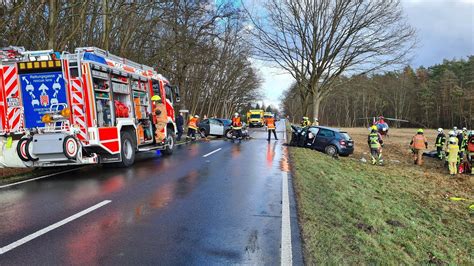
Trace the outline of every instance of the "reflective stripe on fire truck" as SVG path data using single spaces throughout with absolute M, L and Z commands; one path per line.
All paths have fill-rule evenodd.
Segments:
M 75 78 L 71 80 L 70 93 L 71 97 L 72 115 L 73 124 L 79 125 L 80 131 L 78 134 L 79 139 L 82 141 L 88 139 L 84 108 L 84 92 L 79 79 Z
M 11 131 L 18 131 L 22 125 L 21 116 L 21 108 L 20 93 L 18 82 L 18 74 L 16 66 L 3 66 L 3 74 L 5 95 L 7 107 L 7 120 L 8 125 L 4 128 L 7 128 Z

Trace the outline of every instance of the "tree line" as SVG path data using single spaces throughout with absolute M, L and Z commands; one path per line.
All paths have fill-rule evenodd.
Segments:
M 248 102 L 258 98 L 261 81 L 250 61 L 251 48 L 244 38 L 244 14 L 230 1 L 200 1 L 178 0 L 137 1 L 119 0 L 0 0 L 0 46 L 23 46 L 29 50 L 53 49 L 59 51 L 72 51 L 75 47 L 94 46 L 107 50 L 116 55 L 153 67 L 181 89 L 181 102 L 178 107 L 187 109 L 192 113 L 227 117 L 232 113 L 245 107 Z
M 322 124 L 341 127 L 365 126 L 372 122 L 361 118 L 381 115 L 394 118 L 410 120 L 410 123 L 392 123 L 396 126 L 435 128 L 439 127 L 448 128 L 455 126 L 473 128 L 474 124 L 474 56 L 469 56 L 465 59 L 444 60 L 442 63 L 426 68 L 422 66 L 416 69 L 407 66 L 401 70 L 369 75 L 355 75 L 351 77 L 341 76 L 335 84 L 336 88 L 333 93 L 328 95 L 321 103 L 321 115 L 319 119 Z M 297 122 L 304 114 L 301 108 L 301 102 L 295 84 L 282 95 L 282 107 L 285 113 Z

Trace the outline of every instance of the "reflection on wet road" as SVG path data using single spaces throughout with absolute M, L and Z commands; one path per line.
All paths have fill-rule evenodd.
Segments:
M 111 200 L 111 203 L 72 222 L 28 242 L 0 256 L 0 265 L 35 264 L 79 264 L 83 265 L 108 264 L 280 264 L 281 218 L 281 172 L 290 170 L 281 141 L 266 142 L 263 131 L 252 132 L 255 138 L 240 144 L 221 140 L 179 146 L 171 157 L 162 157 L 152 153 L 142 154 L 133 167 L 128 169 L 118 169 L 99 167 L 88 167 L 72 172 L 7 188 L 0 190 L 0 247 L 5 246 L 31 233 L 46 227 L 104 200 Z M 217 149 L 222 149 L 206 158 L 201 157 Z

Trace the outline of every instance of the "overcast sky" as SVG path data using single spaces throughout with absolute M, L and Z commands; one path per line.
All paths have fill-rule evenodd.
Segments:
M 419 43 L 411 63 L 412 67 L 429 66 L 442 62 L 442 59 L 465 58 L 469 55 L 474 55 L 474 0 L 402 0 L 402 4 L 408 21 L 417 31 Z M 263 88 L 265 99 L 264 101 L 266 105 L 271 104 L 278 106 L 282 91 L 289 87 L 293 81 L 291 76 L 280 71 L 266 66 L 262 63 L 255 63 L 264 79 Z

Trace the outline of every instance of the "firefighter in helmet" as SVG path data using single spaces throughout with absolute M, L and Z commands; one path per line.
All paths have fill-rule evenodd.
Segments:
M 187 139 L 191 138 L 191 140 L 195 140 L 196 139 L 195 135 L 197 131 L 198 127 L 198 121 L 199 117 L 198 115 L 194 115 L 194 117 L 192 117 L 189 119 L 188 126 Z
M 276 127 L 275 120 L 273 114 L 265 121 L 265 124 L 267 128 L 268 132 L 268 136 L 267 141 L 270 141 L 272 132 L 276 141 L 277 140 L 278 140 L 276 133 Z
M 383 140 L 381 135 L 378 131 L 377 127 L 374 125 L 370 127 L 370 132 L 368 136 L 368 144 L 370 149 L 371 159 L 372 164 L 374 165 L 378 163 L 379 165 L 383 165 L 382 150 L 383 144 Z
M 240 140 L 242 139 L 242 127 L 241 116 L 240 118 L 239 113 L 236 112 L 232 118 L 232 124 L 233 136 L 234 140 L 236 138 Z
M 471 130 L 468 136 L 467 151 L 467 158 L 470 164 L 471 168 L 471 175 L 474 175 L 474 131 L 472 130 Z
M 319 126 L 319 122 L 318 118 L 315 117 L 314 120 L 313 125 L 315 126 Z
M 422 158 L 423 152 L 423 150 L 428 148 L 428 143 L 426 137 L 425 138 L 423 129 L 417 129 L 417 134 L 413 136 L 412 140 L 410 143 L 410 145 L 412 149 L 414 157 L 414 164 L 421 165 L 423 164 Z
M 311 123 L 308 117 L 302 117 L 301 125 L 302 127 L 306 127 L 311 125 Z
M 444 155 L 443 151 L 446 141 L 446 136 L 444 133 L 442 128 L 439 128 L 438 130 L 438 134 L 436 140 L 436 141 L 437 157 L 438 159 L 443 160 Z
M 154 114 L 155 134 L 155 139 L 156 143 L 160 143 L 164 140 L 166 136 L 166 132 L 167 118 L 166 108 L 162 101 L 161 97 L 158 95 L 154 95 L 151 99 L 153 103 L 154 107 Z

